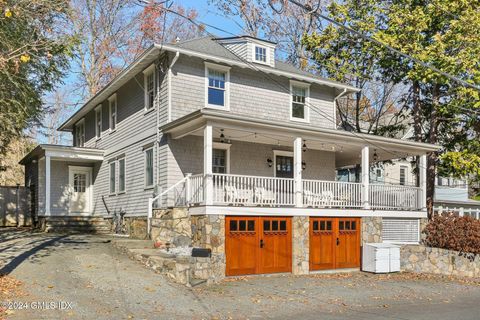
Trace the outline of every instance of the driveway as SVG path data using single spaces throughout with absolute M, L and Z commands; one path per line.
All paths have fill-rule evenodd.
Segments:
M 463 282 L 437 276 L 418 276 L 410 274 L 375 275 L 358 272 L 349 274 L 298 276 L 284 275 L 235 278 L 213 286 L 200 286 L 190 289 L 173 283 L 120 253 L 112 247 L 109 237 L 102 236 L 33 234 L 27 231 L 1 230 L 0 235 L 0 272 L 7 274 L 23 282 L 21 289 L 26 294 L 12 299 L 37 307 L 39 302 L 64 302 L 65 310 L 41 310 L 37 309 L 15 310 L 7 319 L 264 319 L 347 319 L 479 319 L 480 287 L 476 281 Z

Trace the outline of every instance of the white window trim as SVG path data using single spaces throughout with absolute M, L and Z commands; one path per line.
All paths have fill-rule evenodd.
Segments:
M 87 210 L 82 212 L 72 212 L 69 205 L 68 213 L 72 213 L 87 214 L 91 214 L 93 211 L 93 182 L 92 180 L 93 176 L 92 171 L 93 173 L 93 168 L 89 167 L 75 166 L 70 165 L 68 166 L 69 170 L 69 187 L 72 188 L 72 192 L 73 190 L 73 171 L 82 172 L 88 174 L 89 178 L 89 184 L 86 188 L 88 206 Z
M 75 146 L 78 147 L 84 147 L 86 141 L 85 140 L 85 120 L 83 117 L 82 119 L 78 121 L 75 125 Z M 83 145 L 81 145 L 79 144 L 79 140 L 78 129 L 76 129 L 80 126 L 83 126 Z
M 290 80 L 290 93 L 289 98 L 290 120 L 293 121 L 306 123 L 310 123 L 310 106 L 309 108 L 310 100 L 310 84 L 293 80 Z M 305 88 L 306 89 L 305 106 L 305 117 L 304 119 L 293 117 L 293 108 L 292 106 L 293 102 L 292 98 L 293 94 L 293 86 Z
M 252 61 L 255 61 L 253 62 L 266 65 L 270 65 L 271 64 L 270 57 L 270 52 L 271 48 L 267 47 L 268 46 L 261 45 L 254 43 L 252 43 Z M 257 60 L 256 57 L 256 47 L 263 48 L 265 49 L 266 59 L 266 61 Z
M 108 162 L 109 180 L 108 186 L 109 190 L 109 195 L 112 196 L 117 194 L 117 172 L 118 171 L 117 164 L 116 160 L 111 160 L 113 161 Z M 115 174 L 114 181 L 114 189 L 115 189 L 112 193 L 111 188 L 111 179 L 112 177 L 111 166 L 113 164 L 115 165 L 114 176 Z
M 153 189 L 155 186 L 155 156 L 154 145 L 147 147 L 146 146 L 143 150 L 144 166 L 144 189 Z M 152 150 L 152 183 L 151 185 L 147 185 L 147 159 L 146 155 L 148 150 Z
M 103 117 L 102 106 L 100 103 L 95 109 L 95 135 L 97 140 L 101 139 L 102 135 L 103 127 Z M 100 119 L 100 122 L 100 130 L 98 133 L 98 123 Z M 98 113 L 100 118 L 99 120 L 97 117 Z
M 156 108 L 155 102 L 156 92 L 156 79 L 155 64 L 152 64 L 143 71 L 144 77 L 144 113 L 148 113 Z M 148 86 L 147 83 L 147 79 L 150 74 L 153 74 L 153 89 L 154 93 L 153 98 L 154 99 L 152 108 L 148 108 L 149 103 L 148 102 L 148 94 L 147 90 Z
M 205 62 L 205 108 L 210 108 L 214 109 L 230 111 L 230 71 L 231 67 Z M 215 70 L 226 73 L 225 82 L 225 106 L 212 105 L 208 103 L 208 89 L 209 85 L 208 72 L 209 69 Z
M 127 170 L 127 166 L 126 157 L 124 156 L 122 156 L 117 159 L 118 175 L 118 183 L 117 194 L 124 194 L 126 193 L 127 185 L 127 173 L 126 175 Z M 124 190 L 120 190 L 120 161 L 123 160 L 124 162 Z
M 226 150 L 226 174 L 230 174 L 230 158 L 231 160 L 230 154 L 230 150 L 231 144 L 225 143 L 213 142 L 213 146 L 212 147 L 213 149 L 217 149 Z M 213 168 L 213 163 L 212 164 L 212 170 Z M 211 160 L 213 161 L 213 159 Z
M 292 151 L 277 150 L 273 150 L 273 158 L 274 156 L 273 163 L 273 176 L 276 177 L 276 157 L 279 156 L 283 156 L 290 157 L 294 158 L 294 152 Z
M 109 106 L 109 131 L 111 132 L 115 132 L 118 122 L 118 107 L 117 94 L 115 93 L 108 98 Z M 115 129 L 112 129 L 112 102 L 115 101 Z

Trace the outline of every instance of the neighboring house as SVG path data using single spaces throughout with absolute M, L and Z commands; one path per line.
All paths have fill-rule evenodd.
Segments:
M 337 130 L 334 122 L 336 99 L 342 95 L 357 92 L 356 88 L 314 76 L 275 59 L 275 43 L 246 36 L 231 38 L 215 39 L 208 37 L 172 44 L 154 45 L 66 121 L 59 129 L 73 133 L 74 146 L 40 145 L 21 161 L 26 167 L 26 183 L 38 189 L 38 216 L 47 221 L 59 216 L 111 217 L 114 212 L 125 211 L 127 217 L 145 218 L 153 213 L 150 208 L 187 207 L 192 228 L 192 244 L 212 249 L 212 259 L 222 275 L 282 272 L 306 273 L 311 270 L 359 267 L 361 243 L 383 241 L 418 242 L 420 219 L 425 218 L 425 169 L 420 171 L 421 187 L 371 184 L 368 178 L 374 155 L 377 161 L 418 155 L 425 167 L 426 153 L 439 149 L 433 145 Z M 362 167 L 362 183 L 336 181 L 336 169 L 358 164 Z

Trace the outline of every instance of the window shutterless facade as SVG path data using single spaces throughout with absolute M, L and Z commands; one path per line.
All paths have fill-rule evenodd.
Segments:
M 400 169 L 400 174 L 399 181 L 400 185 L 405 185 L 406 183 L 406 175 L 407 167 L 403 166 L 401 166 Z
M 154 107 L 155 93 L 155 65 L 153 65 L 149 67 L 144 71 L 144 79 L 145 101 L 145 109 L 148 110 L 152 109 Z
M 117 99 L 116 95 L 114 95 L 109 98 L 109 127 L 111 131 L 115 130 L 116 129 L 117 119 Z
M 153 149 L 152 147 L 145 150 L 145 187 L 153 187 L 154 183 L 153 161 Z
M 95 110 L 95 129 L 96 137 L 97 139 L 101 137 L 102 129 L 102 107 L 100 104 Z
M 260 62 L 266 63 L 267 61 L 267 49 L 264 47 L 259 46 L 255 46 L 255 61 Z
M 75 130 L 75 145 L 78 147 L 83 147 L 85 143 L 85 123 L 83 119 L 76 125 Z
M 118 186 L 118 193 L 125 192 L 126 186 L 126 173 L 125 158 L 122 158 L 118 160 L 118 171 L 119 171 L 118 175 L 119 179 Z
M 307 106 L 308 101 L 309 97 L 309 89 L 308 85 L 299 84 L 291 83 L 291 120 L 303 121 L 308 122 L 309 120 L 309 110 Z
M 206 107 L 213 108 L 225 109 L 229 110 L 229 67 L 222 66 L 209 63 L 205 63 L 206 91 Z
M 109 164 L 110 171 L 109 186 L 109 190 L 110 194 L 115 194 L 116 192 L 116 162 L 114 161 Z

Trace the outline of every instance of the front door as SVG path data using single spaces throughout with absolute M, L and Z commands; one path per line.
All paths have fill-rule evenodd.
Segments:
M 69 214 L 80 214 L 91 213 L 90 203 L 91 199 L 90 191 L 91 183 L 91 168 L 74 167 L 70 167 L 69 179 L 70 183 L 70 207 Z
M 235 275 L 257 274 L 268 273 L 291 272 L 291 257 L 292 253 L 291 244 L 291 218 L 287 217 L 238 217 L 228 216 L 226 219 L 226 275 L 230 276 Z
M 293 178 L 294 165 L 293 161 L 294 161 L 293 157 L 289 156 L 283 156 L 277 155 L 275 159 L 275 176 L 281 178 Z
M 352 268 L 360 266 L 360 218 L 324 218 L 310 217 L 310 270 L 321 270 L 343 268 Z

